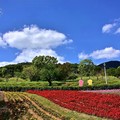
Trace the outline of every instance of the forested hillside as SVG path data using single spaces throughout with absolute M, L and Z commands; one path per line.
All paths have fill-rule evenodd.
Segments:
M 106 66 L 107 69 L 112 68 L 116 68 L 120 66 L 120 61 L 107 61 L 109 62 L 105 62 Z M 98 65 L 101 67 L 103 67 L 104 63 L 102 63 Z

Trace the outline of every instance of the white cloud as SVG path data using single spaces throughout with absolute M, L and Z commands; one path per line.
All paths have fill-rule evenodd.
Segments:
M 107 47 L 107 48 L 100 50 L 93 51 L 93 52 L 89 54 L 85 54 L 81 53 L 79 55 L 79 59 L 93 58 L 94 59 L 111 59 L 120 57 L 120 50 L 117 50 L 112 47 Z
M 31 27 L 26 27 L 26 26 L 21 30 L 14 31 L 10 31 L 0 36 L 3 36 L 1 37 L 0 38 L 0 46 L 4 47 L 3 46 L 16 48 L 21 50 L 21 53 L 17 54 L 17 56 L 14 61 L 8 62 L 0 62 L 0 66 L 2 66 L 10 64 L 14 64 L 24 62 L 31 62 L 35 56 L 43 55 L 47 56 L 46 55 L 52 56 L 56 58 L 57 58 L 58 62 L 62 63 L 65 62 L 64 57 L 58 55 L 53 48 L 55 48 L 61 45 L 71 43 L 72 41 L 72 40 L 67 38 L 63 33 L 58 32 L 54 30 L 50 30 L 42 29 L 34 25 L 29 26 Z
M 64 57 L 62 57 L 58 55 L 57 54 L 54 50 L 50 49 L 26 49 L 24 50 L 18 55 L 14 61 L 15 63 L 26 62 L 26 61 L 29 62 L 27 61 L 31 62 L 32 61 L 34 57 L 41 55 L 43 55 L 48 56 L 46 55 L 52 56 L 56 58 L 57 58 L 57 60 L 61 63 L 65 62 L 64 61 Z
M 17 64 L 14 62 L 0 62 L 0 67 L 12 64 Z
M 120 33 L 120 27 L 116 30 L 115 34 L 116 34 Z
M 105 33 L 109 33 L 116 34 L 120 33 L 120 18 L 116 19 L 115 18 L 111 24 L 105 24 L 102 28 L 102 32 Z
M 114 24 L 106 24 L 102 27 L 102 31 L 103 33 L 107 33 L 111 32 L 112 28 L 116 26 L 116 23 L 112 23 Z
M 54 48 L 58 46 L 72 42 L 72 40 L 67 39 L 67 37 L 62 33 L 58 32 L 54 30 L 49 30 L 38 28 L 37 26 L 33 25 L 29 26 L 31 27 L 25 27 L 24 29 L 17 31 L 12 31 L 8 32 L 3 35 L 3 40 L 6 41 L 7 44 L 11 47 L 13 47 L 19 49 L 43 49 Z
M 0 46 L 4 47 L 5 45 L 6 47 L 6 44 L 2 39 L 0 36 Z
M 67 61 L 64 60 L 64 57 L 58 55 L 54 50 L 50 49 L 25 49 L 15 58 L 16 59 L 10 62 L 0 62 L 0 67 L 3 66 L 11 64 L 15 64 L 23 62 L 32 62 L 32 61 L 34 57 L 42 55 L 47 56 L 47 55 L 50 56 L 57 58 L 57 59 L 59 63 L 63 63 Z
M 106 48 L 102 50 L 92 51 L 94 52 L 90 54 L 91 57 L 95 59 L 110 59 L 120 57 L 120 50 L 117 50 L 111 47 L 107 47 L 109 48 Z
M 85 59 L 89 58 L 89 55 L 86 54 L 82 52 L 82 54 L 81 52 L 78 56 L 79 59 Z

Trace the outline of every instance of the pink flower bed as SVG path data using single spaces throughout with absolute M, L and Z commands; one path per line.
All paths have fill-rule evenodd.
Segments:
M 42 90 L 44 91 L 31 90 L 27 91 L 27 92 L 39 95 L 44 97 L 63 107 L 80 112 L 81 112 L 98 116 L 103 117 L 110 118 L 116 120 L 120 120 L 120 96 L 118 95 L 110 94 L 106 94 L 91 92 L 74 91 L 62 90 Z
M 110 93 L 114 93 L 114 92 L 120 93 L 120 89 L 112 89 L 112 90 L 90 90 L 90 91 L 87 91 L 87 92 L 101 92 L 101 93 L 109 93 L 110 92 Z M 86 92 L 86 91 L 85 91 Z
M 116 94 L 120 95 L 120 89 L 113 89 L 111 90 L 88 90 L 87 92 L 92 92 L 101 93 L 105 93 Z M 87 91 L 83 91 L 85 92 Z

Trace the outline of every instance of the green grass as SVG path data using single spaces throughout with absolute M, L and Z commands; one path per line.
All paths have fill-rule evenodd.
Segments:
M 38 81 L 40 82 L 34 81 L 30 82 L 29 80 L 18 79 L 18 81 L 16 81 L 16 78 L 10 78 L 8 82 L 4 81 L 5 82 L 0 82 L 0 90 L 17 91 L 22 91 L 30 89 L 88 89 L 86 88 L 91 89 L 106 89 L 106 85 L 108 90 L 110 88 L 113 88 L 111 89 L 116 88 L 120 88 L 119 85 L 120 87 L 120 79 L 117 78 L 112 76 L 108 76 L 107 79 L 108 83 L 107 86 L 103 77 L 99 77 L 98 81 L 97 78 L 93 76 L 94 77 L 89 78 L 91 79 L 93 80 L 93 84 L 91 88 L 91 86 L 88 86 L 87 81 L 89 79 L 88 77 L 83 77 L 84 82 L 84 86 L 81 88 L 80 88 L 78 83 L 79 83 L 80 78 L 78 78 L 74 80 L 58 81 L 52 81 L 53 85 L 51 87 L 49 86 L 47 81 Z
M 104 77 L 100 76 L 98 80 L 97 79 L 95 76 L 90 77 L 91 80 L 93 80 L 93 86 L 105 85 L 106 84 L 105 81 Z M 119 84 L 120 86 L 120 79 L 117 78 L 113 76 L 107 76 L 107 79 L 108 85 L 114 85 Z M 87 86 L 87 80 L 89 80 L 89 78 L 87 77 L 83 77 L 84 82 L 85 84 L 83 85 Z M 80 78 L 77 78 L 78 81 Z

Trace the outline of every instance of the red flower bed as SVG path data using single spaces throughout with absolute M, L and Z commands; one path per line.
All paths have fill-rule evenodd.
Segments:
M 36 94 L 44 97 L 54 102 L 55 103 L 59 104 L 60 106 L 68 108 L 72 110 L 77 110 L 75 111 L 81 112 L 98 116 L 102 117 L 111 118 L 115 120 L 120 120 L 120 96 L 111 94 L 104 94 L 100 93 L 86 92 L 79 91 L 57 90 L 46 90 L 42 91 L 32 90 L 27 91 L 27 92 Z

